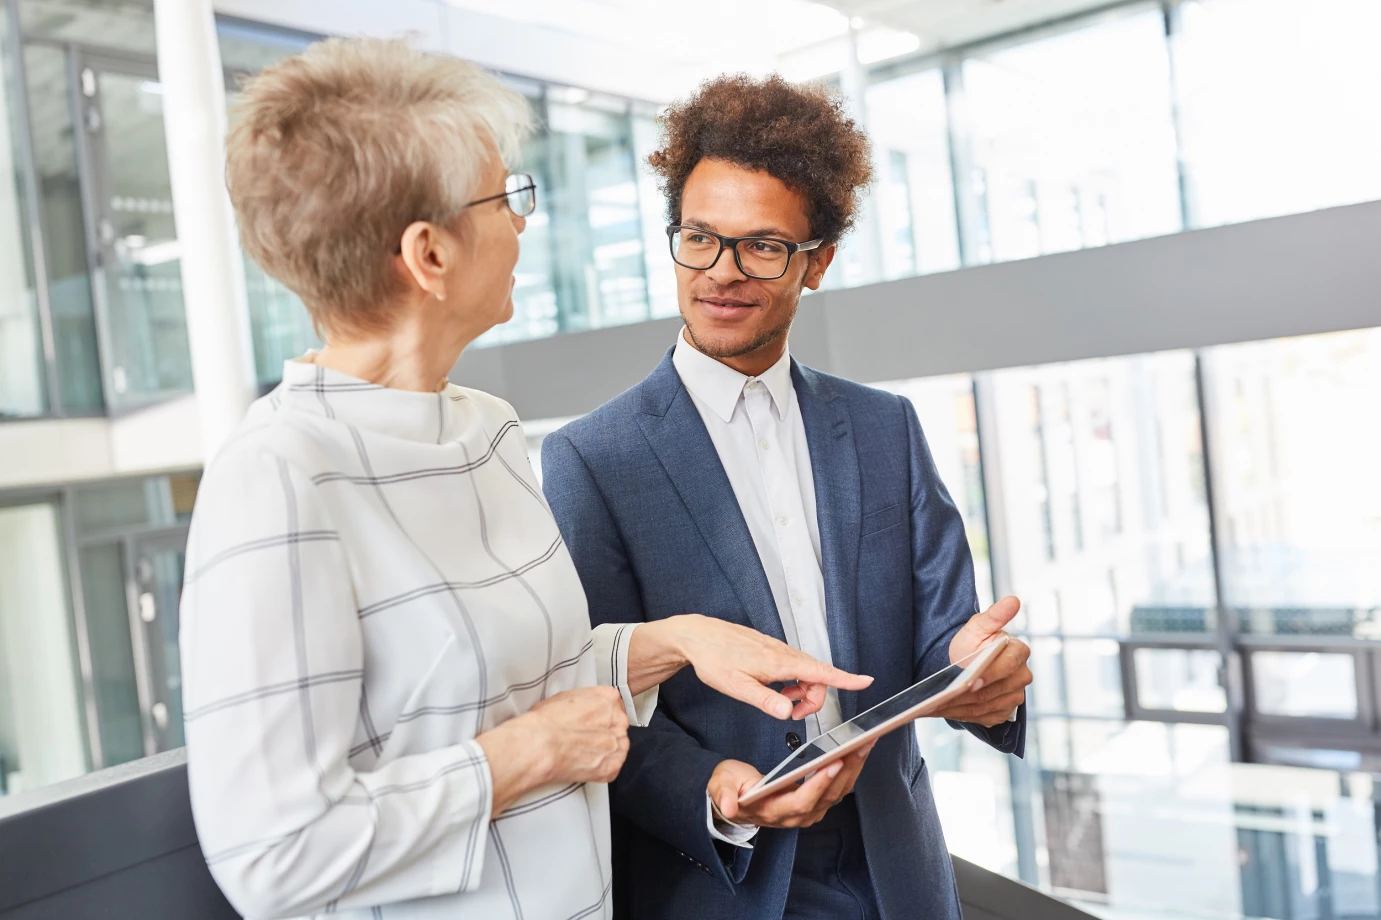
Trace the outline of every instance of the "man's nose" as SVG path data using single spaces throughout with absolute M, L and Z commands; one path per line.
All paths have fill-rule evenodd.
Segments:
M 748 278 L 739 268 L 732 247 L 726 245 L 722 249 L 715 263 L 704 271 L 707 277 L 718 284 L 728 285 Z

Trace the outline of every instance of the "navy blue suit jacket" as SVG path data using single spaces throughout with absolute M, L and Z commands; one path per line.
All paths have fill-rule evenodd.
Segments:
M 594 623 L 648 621 L 689 612 L 713 615 L 782 639 L 783 631 L 766 576 L 718 455 L 669 355 L 641 384 L 546 438 L 543 449 L 544 490 L 578 569 Z M 792 364 L 792 375 L 805 426 L 815 485 L 831 653 L 836 666 L 876 677 L 869 689 L 839 694 L 846 719 L 948 665 L 949 640 L 978 609 L 971 556 L 959 514 L 941 482 L 911 403 L 899 397 Z M 727 758 L 748 762 L 764 773 L 787 755 L 786 733 L 806 734 L 803 722 L 782 722 L 709 689 L 687 668 L 662 686 L 656 715 L 649 727 L 631 729 L 629 757 L 611 789 L 615 836 L 614 880 L 619 911 L 638 920 L 780 919 L 785 906 L 796 842 L 795 830 L 762 829 L 749 850 L 714 841 L 706 827 L 706 785 L 716 765 Z M 925 767 L 912 730 L 898 730 L 880 740 L 857 781 L 855 794 L 870 872 L 885 919 L 960 920 L 953 876 Z M 1023 753 L 1025 709 L 1017 720 L 992 730 L 965 726 L 1002 752 Z

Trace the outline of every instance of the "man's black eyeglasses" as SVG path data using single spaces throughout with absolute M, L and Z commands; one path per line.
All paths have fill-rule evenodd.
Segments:
M 462 210 L 502 198 L 506 200 L 507 206 L 516 216 L 526 218 L 536 211 L 536 186 L 531 174 L 516 173 L 508 176 L 505 181 L 505 192 L 468 202 L 463 206 Z M 395 255 L 401 254 L 401 242 L 394 250 Z
M 694 270 L 708 270 L 714 266 L 726 247 L 732 249 L 736 265 L 745 276 L 761 280 L 773 280 L 783 277 L 794 254 L 817 249 L 822 244 L 823 238 L 799 243 L 770 237 L 730 237 L 700 228 L 680 225 L 669 225 L 667 230 L 672 258 L 678 264 Z

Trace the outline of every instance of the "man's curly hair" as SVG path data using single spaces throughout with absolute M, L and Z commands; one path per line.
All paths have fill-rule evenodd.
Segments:
M 861 195 L 872 180 L 870 143 L 860 127 L 848 116 L 840 99 L 821 86 L 794 85 L 776 74 L 760 79 L 737 73 L 706 81 L 692 97 L 669 107 L 661 118 L 662 144 L 647 160 L 659 177 L 667 200 L 668 218 L 674 224 L 681 219 L 682 192 L 689 175 L 703 158 L 720 159 L 742 167 L 768 173 L 805 197 L 808 203 L 812 238 L 822 238 L 827 245 L 838 242 L 853 226 Z

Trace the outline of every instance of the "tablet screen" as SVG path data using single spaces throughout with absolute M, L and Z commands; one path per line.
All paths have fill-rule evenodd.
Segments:
M 762 786 L 848 743 L 864 733 L 908 712 L 948 688 L 963 675 L 966 667 L 980 650 L 869 709 L 799 748 L 756 784 Z

